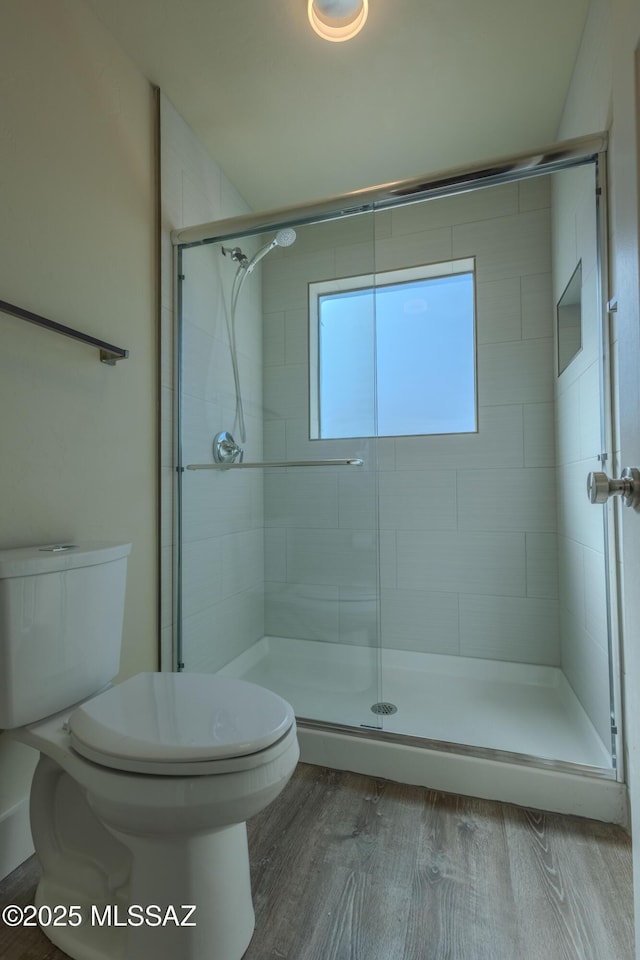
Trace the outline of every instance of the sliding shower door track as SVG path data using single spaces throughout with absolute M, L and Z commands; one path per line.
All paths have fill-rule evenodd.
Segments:
M 303 717 L 296 717 L 297 728 L 344 735 L 355 738 L 382 742 L 478 759 L 547 770 L 553 772 L 569 774 L 604 780 L 617 780 L 616 768 L 605 768 L 492 748 L 432 739 L 386 731 L 370 726 L 360 727 L 321 721 Z

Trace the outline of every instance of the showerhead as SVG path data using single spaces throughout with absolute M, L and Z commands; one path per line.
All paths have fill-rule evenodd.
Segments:
M 278 231 L 274 239 L 275 244 L 282 247 L 287 247 L 292 245 L 295 241 L 297 236 L 296 231 L 292 228 L 285 228 Z
M 296 239 L 296 233 L 294 229 L 290 228 L 285 228 L 278 231 L 274 238 L 260 249 L 249 262 L 243 265 L 248 273 L 252 272 L 257 263 L 273 249 L 277 246 L 288 247 L 292 245 Z

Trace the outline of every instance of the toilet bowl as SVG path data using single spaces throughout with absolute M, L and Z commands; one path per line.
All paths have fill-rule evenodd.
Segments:
M 76 632 L 84 617 L 76 618 L 72 609 L 80 596 L 86 612 L 88 593 L 104 593 L 97 605 L 105 611 L 122 592 L 124 577 L 109 568 L 126 561 L 128 546 L 115 554 L 110 544 L 79 548 L 73 562 L 25 556 L 25 551 L 0 551 L 0 666 L 6 669 L 0 683 L 0 724 L 11 729 L 15 738 L 41 752 L 31 788 L 31 821 L 34 844 L 43 871 L 36 895 L 39 923 L 49 939 L 76 960 L 175 960 L 240 960 L 255 929 L 245 822 L 275 799 L 291 776 L 299 756 L 292 706 L 270 691 L 245 681 L 211 675 L 144 673 L 112 686 L 109 678 L 78 701 L 69 700 L 69 691 L 93 685 L 113 668 L 113 659 L 98 650 L 94 671 L 90 633 L 85 636 L 84 662 L 73 668 L 79 650 Z M 44 651 L 40 664 L 15 654 L 20 646 L 32 653 L 48 640 L 55 653 Z M 75 573 L 95 568 L 76 592 Z M 113 628 L 98 635 L 114 644 Z M 43 716 L 43 711 L 66 701 L 66 706 Z M 31 694 L 23 672 L 31 671 Z

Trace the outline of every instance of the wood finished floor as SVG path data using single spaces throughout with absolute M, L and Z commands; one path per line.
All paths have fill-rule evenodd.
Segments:
M 593 821 L 536 812 L 509 805 L 455 796 L 302 764 L 279 799 L 248 825 L 257 931 L 243 960 L 562 960 L 633 960 L 631 844 L 623 829 Z M 40 931 L 0 927 L 1 960 L 63 960 L 67 956 L 52 946 Z M 0 885 L 0 902 L 25 904 L 32 899 L 39 871 L 33 857 Z

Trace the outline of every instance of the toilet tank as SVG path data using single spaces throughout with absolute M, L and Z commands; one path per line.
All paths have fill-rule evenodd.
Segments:
M 132 545 L 95 542 L 0 550 L 0 728 L 8 729 L 24 725 L 55 713 L 97 692 L 117 675 L 119 668 L 125 594 L 127 558 Z

